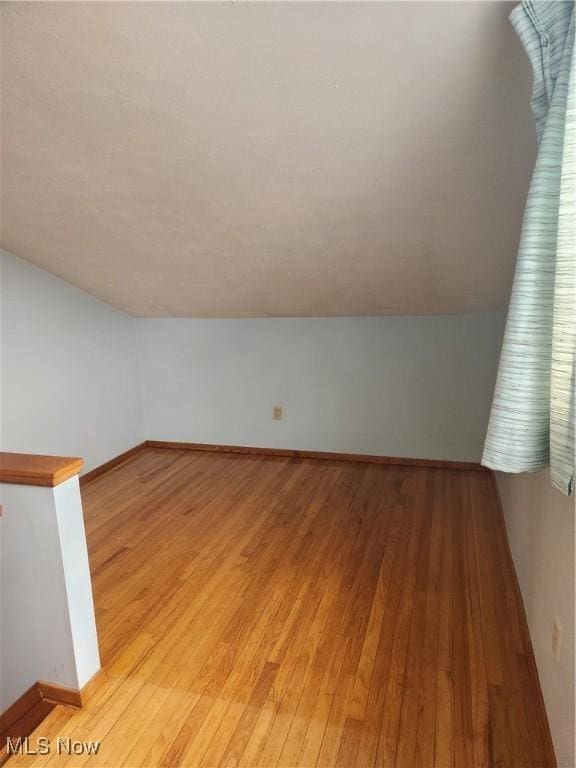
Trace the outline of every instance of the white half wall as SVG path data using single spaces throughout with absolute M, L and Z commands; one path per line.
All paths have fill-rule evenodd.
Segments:
M 108 305 L 45 271 L 2 251 L 0 255 L 1 305 L 1 422 L 0 443 L 3 450 L 9 451 L 78 456 L 85 458 L 85 471 L 97 466 L 143 441 L 139 372 L 134 318 Z
M 44 487 L 9 484 L 0 485 L 3 506 L 0 573 L 2 602 L 0 613 L 0 713 L 8 707 L 32 685 L 38 681 L 47 682 L 77 690 L 82 688 L 100 668 L 99 654 L 86 542 L 78 477 L 74 476 L 55 487 Z
M 575 669 L 575 498 L 563 495 L 550 484 L 549 471 L 535 474 L 508 475 L 497 473 L 499 487 L 510 545 L 521 589 L 541 685 L 559 768 L 572 768 L 576 764 L 575 741 L 575 698 L 574 693 Z M 555 616 L 560 620 L 562 627 L 560 662 L 556 662 L 552 647 L 552 635 Z
M 251 319 L 137 319 L 141 363 L 146 437 L 150 439 L 373 454 L 433 459 L 479 461 L 494 384 L 502 329 L 500 314 L 420 317 Z M 283 421 L 272 421 L 272 405 L 283 406 Z

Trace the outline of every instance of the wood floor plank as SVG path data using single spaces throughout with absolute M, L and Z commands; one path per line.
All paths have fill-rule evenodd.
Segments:
M 441 506 L 443 517 L 441 524 L 442 532 L 442 540 L 440 556 L 438 639 L 438 651 L 436 693 L 435 754 L 435 763 L 446 768 L 455 768 L 454 755 L 454 687 L 452 633 L 453 532 L 450 522 L 450 507 L 445 504 Z M 443 498 L 446 493 L 447 479 L 445 475 L 441 478 Z
M 496 496 L 489 473 L 270 456 L 256 456 L 148 448 L 82 488 L 96 611 L 105 678 L 81 711 L 56 707 L 32 735 L 103 741 L 98 755 L 13 756 L 9 765 L 32 767 L 126 766 L 283 768 L 383 767 L 463 768 L 490 765 L 542 768 L 555 763 L 520 598 Z

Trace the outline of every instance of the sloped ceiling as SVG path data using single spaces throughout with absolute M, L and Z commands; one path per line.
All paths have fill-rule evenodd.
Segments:
M 493 311 L 507 303 L 535 144 L 529 105 L 531 72 L 508 20 L 510 4 L 486 2 L 288 3 L 101 2 L 20 2 L 2 4 L 2 246 L 136 316 L 240 316 L 425 314 Z

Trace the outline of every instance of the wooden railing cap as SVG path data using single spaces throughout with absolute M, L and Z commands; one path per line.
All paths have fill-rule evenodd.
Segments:
M 83 466 L 84 462 L 83 458 L 27 454 L 8 452 L 0 452 L 0 482 L 7 483 L 40 486 L 56 486 L 73 476 L 79 473 Z

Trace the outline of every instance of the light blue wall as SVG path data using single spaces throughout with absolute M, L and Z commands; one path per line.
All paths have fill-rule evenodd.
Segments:
M 143 440 L 139 374 L 134 319 L 51 274 L 5 252 L 0 252 L 0 339 L 1 385 L 0 442 L 3 450 L 21 452 L 79 456 L 85 458 L 85 471 L 98 466 Z
M 503 322 L 499 313 L 461 316 L 293 319 L 137 319 L 142 375 L 146 437 L 152 439 L 363 453 L 408 457 L 479 461 L 494 383 Z M 284 420 L 272 421 L 271 414 L 273 404 L 284 406 Z
M 144 438 L 364 453 L 421 458 L 479 461 L 494 381 L 501 334 L 500 314 L 418 317 L 253 319 L 134 319 L 23 260 L 2 253 L 1 282 L 2 446 L 5 450 L 82 455 L 90 469 L 129 448 Z M 272 405 L 283 405 L 283 421 L 271 420 Z M 140 384 L 144 399 L 140 408 Z

